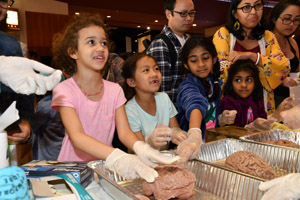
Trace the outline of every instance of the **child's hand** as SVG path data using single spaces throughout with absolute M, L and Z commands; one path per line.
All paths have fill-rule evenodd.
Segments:
M 159 164 L 171 164 L 180 159 L 178 156 L 172 158 L 164 155 L 159 152 L 159 151 L 154 149 L 148 144 L 142 141 L 138 141 L 134 143 L 133 148 L 139 159 L 145 163 L 147 165 L 152 167 L 156 167 Z
M 155 128 L 152 133 L 151 136 L 148 136 L 145 138 L 146 142 L 155 148 L 158 148 L 167 144 L 171 137 L 172 131 L 172 129 L 168 127 L 164 126 L 165 127 L 162 126 Z
M 105 167 L 110 170 L 115 172 L 127 179 L 133 179 L 138 178 L 140 177 L 144 179 L 148 182 L 153 182 L 158 175 L 158 173 L 153 169 L 145 164 L 141 161 L 139 159 L 136 155 L 127 154 L 119 149 L 115 149 L 107 158 L 105 163 Z
M 298 85 L 298 81 L 297 80 L 290 77 L 286 77 L 282 83 L 282 85 L 286 87 L 290 87 L 297 86 Z
M 252 129 L 265 130 L 270 130 L 272 126 L 273 123 L 277 121 L 276 118 L 271 117 L 267 119 L 262 118 L 258 118 L 249 124 L 244 127 L 246 128 Z
M 219 120 L 219 125 L 221 126 L 234 124 L 237 112 L 236 110 L 224 110 L 222 114 L 220 114 L 218 118 Z
M 197 158 L 197 157 L 199 154 L 201 149 L 201 145 L 203 144 L 202 138 L 202 134 L 201 129 L 197 128 L 190 128 L 188 132 L 188 139 L 185 140 L 178 145 L 177 150 L 177 154 L 179 155 L 180 159 L 178 162 L 186 162 L 187 160 Z
M 187 139 L 186 132 L 182 130 L 178 127 L 173 127 L 172 130 L 171 137 L 171 141 L 175 144 L 180 145 L 178 144 L 185 140 Z

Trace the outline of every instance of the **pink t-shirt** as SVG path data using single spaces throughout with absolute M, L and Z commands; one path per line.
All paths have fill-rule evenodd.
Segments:
M 112 141 L 115 129 L 115 113 L 117 108 L 123 105 L 126 101 L 123 90 L 118 84 L 103 80 L 104 86 L 104 93 L 102 99 L 98 102 L 91 101 L 83 94 L 75 82 L 73 78 L 69 78 L 56 86 L 53 91 L 52 108 L 57 110 L 59 106 L 71 107 L 75 109 L 83 127 L 85 134 L 86 134 L 98 140 L 107 145 L 112 146 Z M 79 150 L 74 148 L 66 131 L 62 144 L 61 150 L 57 160 L 62 161 L 89 161 L 98 159 Z

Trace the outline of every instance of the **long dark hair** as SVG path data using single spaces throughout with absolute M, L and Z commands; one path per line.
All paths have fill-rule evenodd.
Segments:
M 237 20 L 234 16 L 234 12 L 235 14 L 237 11 L 237 7 L 241 2 L 243 0 L 232 0 L 232 1 L 229 7 L 228 14 L 227 22 L 226 27 L 229 31 L 231 33 L 238 39 L 240 40 L 244 40 L 244 36 L 241 34 L 243 33 L 242 24 L 240 24 L 240 28 L 237 30 L 234 29 L 234 25 Z M 258 40 L 262 38 L 264 33 L 265 33 L 266 27 L 266 21 L 264 17 L 264 11 L 262 14 L 262 17 L 259 24 L 255 27 L 253 29 L 250 34 L 249 38 Z M 261 3 L 264 4 L 263 0 L 261 0 Z
M 267 26 L 269 30 L 273 31 L 275 27 L 275 23 L 280 16 L 283 11 L 288 7 L 292 5 L 300 7 L 300 1 L 298 0 L 283 0 L 276 4 L 276 5 L 271 11 L 270 16 L 269 14 L 268 26 Z
M 188 39 L 184 46 L 182 50 L 182 63 L 188 66 L 188 57 L 191 51 L 195 48 L 199 46 L 200 46 L 209 52 L 212 57 L 212 59 L 217 58 L 217 52 L 215 47 L 211 40 L 201 35 L 193 35 L 192 37 Z M 205 90 L 206 96 L 208 98 L 209 102 L 213 101 L 218 98 L 219 98 L 220 90 L 219 82 L 220 70 L 220 65 L 218 59 L 215 60 L 217 60 L 215 64 L 213 66 L 213 74 L 212 72 L 214 85 L 213 88 L 213 93 L 211 97 L 208 97 L 210 90 L 210 86 L 211 88 L 209 81 L 199 78 L 203 85 Z
M 123 89 L 125 94 L 126 99 L 129 100 L 136 95 L 136 92 L 134 88 L 129 86 L 126 80 L 130 78 L 135 79 L 135 74 L 137 66 L 137 62 L 141 59 L 145 57 L 149 57 L 153 59 L 156 62 L 154 58 L 152 56 L 142 53 L 137 53 L 132 55 L 127 58 L 123 65 L 122 72 L 122 76 L 123 76 L 125 80 L 123 85 Z
M 233 81 L 234 77 L 238 72 L 245 71 L 250 72 L 253 77 L 254 81 L 254 89 L 252 93 L 253 100 L 256 102 L 260 101 L 263 97 L 263 87 L 260 81 L 259 76 L 259 71 L 257 67 L 253 61 L 249 59 L 245 60 L 240 59 L 233 63 L 228 70 L 228 78 L 223 88 L 223 95 L 226 96 L 230 96 L 237 99 L 237 95 L 234 91 L 233 86 Z

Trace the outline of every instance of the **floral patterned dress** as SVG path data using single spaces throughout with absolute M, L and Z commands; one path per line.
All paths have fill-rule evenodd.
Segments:
M 265 108 L 267 109 L 267 113 L 270 114 L 274 112 L 275 110 L 274 89 L 279 86 L 282 82 L 288 75 L 290 71 L 289 60 L 285 57 L 274 57 L 281 52 L 279 45 L 273 33 L 269 31 L 265 31 L 265 33 L 261 39 L 258 42 L 260 50 L 262 62 L 262 66 L 259 66 L 259 72 L 260 80 L 263 86 L 264 90 Z M 216 48 L 221 67 L 220 69 L 221 73 L 221 79 L 224 83 L 227 79 L 228 74 L 228 69 L 231 63 L 228 60 L 229 55 L 233 50 L 236 43 L 236 39 L 224 26 L 215 33 L 213 38 L 213 42 Z

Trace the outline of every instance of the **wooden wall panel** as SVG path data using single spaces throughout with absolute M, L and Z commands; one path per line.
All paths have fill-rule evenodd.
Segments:
M 33 51 L 37 52 L 39 56 L 51 56 L 52 40 L 55 33 L 61 32 L 67 23 L 68 19 L 68 15 L 63 15 L 43 13 L 31 12 L 26 11 L 25 14 L 26 19 L 27 37 L 27 43 L 29 51 Z

